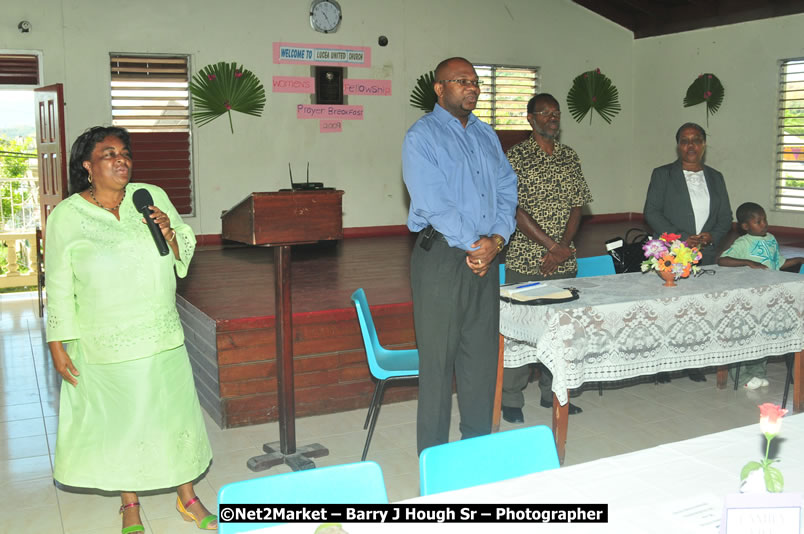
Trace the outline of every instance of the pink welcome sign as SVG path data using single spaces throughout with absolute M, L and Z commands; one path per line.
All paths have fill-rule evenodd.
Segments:
M 276 76 L 273 76 L 272 83 L 272 91 L 279 93 L 296 93 L 311 94 L 315 92 L 315 81 L 313 77 Z
M 297 106 L 297 119 L 323 119 L 354 120 L 363 120 L 363 105 L 307 105 L 301 104 Z
M 355 79 L 346 79 L 343 81 L 344 95 L 366 95 L 391 96 L 391 80 Z
M 342 132 L 342 122 L 339 120 L 320 120 L 320 133 L 331 133 Z
M 329 45 L 274 42 L 273 47 L 273 63 L 324 65 L 362 67 L 371 67 L 371 49 L 367 47 L 340 45 Z

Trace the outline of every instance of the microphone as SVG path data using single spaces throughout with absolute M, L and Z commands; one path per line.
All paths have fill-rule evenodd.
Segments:
M 147 224 L 159 252 L 161 256 L 165 256 L 169 254 L 169 249 L 166 241 L 158 225 L 149 215 L 153 212 L 148 207 L 154 204 L 151 194 L 145 189 L 139 189 L 134 192 L 132 199 L 136 210 L 142 214 Z

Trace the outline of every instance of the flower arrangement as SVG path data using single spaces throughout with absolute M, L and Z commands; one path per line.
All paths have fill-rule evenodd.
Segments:
M 702 256 L 697 247 L 688 247 L 685 242 L 680 240 L 681 236 L 677 234 L 663 233 L 659 239 L 653 239 L 646 242 L 643 248 L 646 259 L 641 265 L 642 272 L 654 270 L 660 273 L 665 272 L 671 272 L 675 280 L 688 277 L 692 273 L 697 273 L 700 269 L 697 265 Z
M 771 440 L 780 432 L 783 417 L 788 411 L 779 406 L 769 403 L 759 404 L 760 414 L 760 429 L 766 437 L 766 449 L 764 459 L 760 462 L 752 461 L 747 463 L 741 470 L 741 480 L 744 491 L 755 489 L 757 485 L 761 490 L 762 484 L 756 482 L 760 477 L 764 478 L 764 489 L 770 492 L 778 493 L 783 491 L 784 481 L 781 471 L 771 465 L 779 459 L 768 460 Z

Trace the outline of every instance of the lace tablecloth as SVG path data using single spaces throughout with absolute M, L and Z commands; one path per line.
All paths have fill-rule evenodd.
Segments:
M 578 300 L 561 304 L 534 306 L 501 302 L 500 332 L 505 338 L 505 367 L 516 367 L 540 360 L 553 373 L 553 390 L 562 405 L 567 403 L 567 390 L 577 388 L 586 382 L 611 381 L 668 371 L 722 365 L 803 350 L 804 344 L 804 276 L 794 273 L 742 268 L 713 268 L 715 274 L 680 280 L 675 288 L 663 287 L 661 279 L 654 273 L 636 273 L 546 282 L 557 287 L 576 287 L 581 294 Z

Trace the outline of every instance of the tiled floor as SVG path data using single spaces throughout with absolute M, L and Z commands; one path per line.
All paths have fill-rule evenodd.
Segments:
M 59 379 L 52 366 L 43 338 L 42 321 L 37 317 L 35 293 L 0 295 L 0 518 L 0 532 L 18 534 L 119 534 L 118 497 L 70 493 L 55 489 L 52 480 L 52 461 L 57 423 Z M 675 377 L 670 384 L 655 385 L 649 379 L 608 387 L 601 398 L 593 387 L 572 400 L 585 410 L 570 419 L 566 464 L 574 464 L 749 424 L 758 420 L 757 404 L 767 401 L 781 403 L 785 364 L 781 360 L 771 361 L 768 370 L 771 386 L 752 392 L 715 389 L 713 370 L 707 383 L 695 383 L 684 377 Z M 394 501 L 418 495 L 418 467 L 415 446 L 415 401 L 383 406 L 368 457 L 382 466 L 390 499 Z M 215 459 L 206 476 L 197 484 L 197 492 L 210 509 L 214 507 L 216 492 L 224 483 L 287 471 L 284 465 L 259 474 L 249 471 L 245 461 L 261 452 L 261 443 L 278 440 L 277 423 L 222 431 L 207 417 L 207 425 Z M 366 410 L 298 419 L 296 427 L 298 445 L 319 442 L 330 449 L 330 455 L 316 461 L 319 466 L 358 461 L 366 434 L 362 427 Z M 182 522 L 174 508 L 175 498 L 169 493 L 141 496 L 142 515 L 148 533 L 163 534 L 196 532 L 195 524 Z M 538 406 L 538 387 L 533 383 L 526 391 L 525 416 L 528 424 L 549 424 L 550 411 Z M 453 415 L 452 438 L 457 439 L 457 417 Z M 503 421 L 503 429 L 511 428 Z

